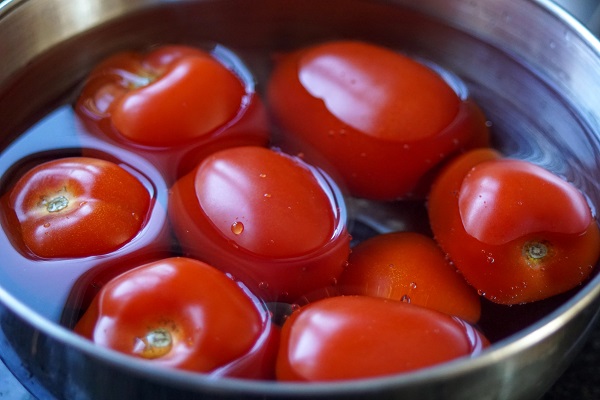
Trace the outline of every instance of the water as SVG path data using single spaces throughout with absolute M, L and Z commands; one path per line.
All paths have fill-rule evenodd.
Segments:
M 16 140 L 0 154 L 0 173 L 2 177 L 0 193 L 4 194 L 22 172 L 36 163 L 58 157 L 82 155 L 84 147 L 95 154 L 103 154 L 107 159 L 115 161 L 115 154 L 130 165 L 136 165 L 136 169 L 128 167 L 145 185 L 156 202 L 141 235 L 136 236 L 133 240 L 113 254 L 72 259 L 40 260 L 27 254 L 17 237 L 8 232 L 10 224 L 3 211 L 2 216 L 2 230 L 0 234 L 0 247 L 3 261 L 0 270 L 0 282 L 26 304 L 43 315 L 54 320 L 59 319 L 72 288 L 80 277 L 93 267 L 104 267 L 116 262 L 128 263 L 130 259 L 139 259 L 142 252 L 152 258 L 163 253 L 171 245 L 170 238 L 164 227 L 166 216 L 163 207 L 166 203 L 166 186 L 152 165 L 134 154 L 118 150 L 116 153 L 93 138 L 87 138 L 80 126 L 71 107 L 64 105 L 53 111 Z

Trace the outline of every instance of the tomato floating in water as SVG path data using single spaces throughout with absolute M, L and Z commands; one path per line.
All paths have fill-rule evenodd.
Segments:
M 367 296 L 336 296 L 310 303 L 291 314 L 282 327 L 280 347 L 276 367 L 277 379 L 284 381 L 302 381 L 306 382 L 344 380 L 383 376 L 413 371 L 460 358 L 479 354 L 489 343 L 485 337 L 473 327 L 459 319 L 433 310 L 402 302 Z
M 349 252 L 349 236 L 346 230 L 344 201 L 332 180 L 319 170 L 308 165 L 300 159 L 277 151 L 259 147 L 239 147 L 220 151 L 208 157 L 198 167 L 175 183 L 170 192 L 169 215 L 176 235 L 185 254 L 205 261 L 231 274 L 249 286 L 253 292 L 268 301 L 295 301 L 300 297 L 332 285 L 341 273 Z
M 468 282 L 489 300 L 503 304 L 515 304 L 540 300 L 569 290 L 583 282 L 590 274 L 600 255 L 600 230 L 585 198 L 577 188 L 544 168 L 527 161 L 502 158 L 497 152 L 487 150 L 467 153 L 456 160 L 445 169 L 433 185 L 428 202 L 430 222 L 436 239 Z
M 92 340 L 95 344 L 146 360 L 156 365 L 212 374 L 216 376 L 230 376 L 248 378 L 269 378 L 273 375 L 274 353 L 271 335 L 278 333 L 271 325 L 268 311 L 260 301 L 245 288 L 225 274 L 209 265 L 197 260 L 181 257 L 173 257 L 149 263 L 130 270 L 112 279 L 100 291 L 75 327 L 75 332 Z
M 204 156 L 219 149 L 240 145 L 266 145 L 269 135 L 264 107 L 254 88 L 254 82 L 240 60 L 219 45 L 211 52 L 188 46 L 178 45 L 164 45 L 146 53 L 129 51 L 115 54 L 102 61 L 90 72 L 76 105 L 76 109 L 88 128 L 105 139 L 117 140 L 118 144 L 135 147 L 136 151 L 145 153 L 162 165 L 168 180 L 172 180 L 174 175 L 188 171 Z
M 121 247 L 130 241 L 139 233 L 148 217 L 151 206 L 151 196 L 145 186 L 132 174 L 117 164 L 101 159 L 81 157 L 59 159 L 39 164 L 24 174 L 6 196 L 5 201 L 9 220 L 14 220 L 15 235 L 21 238 L 14 243 L 24 243 L 26 251 L 37 257 L 52 258 L 83 257 L 106 254 Z
M 289 152 L 302 152 L 310 163 L 323 166 L 334 176 L 339 175 L 351 194 L 358 197 L 385 200 L 424 195 L 434 169 L 449 157 L 463 150 L 488 144 L 488 132 L 483 114 L 472 100 L 461 98 L 457 92 L 439 73 L 407 56 L 373 44 L 351 41 L 335 41 L 312 46 L 280 57 L 277 61 L 268 86 L 268 100 L 274 118 L 280 129 L 279 141 L 283 149 Z
M 378 235 L 364 241 L 354 247 L 349 257 L 349 263 L 339 279 L 338 288 L 344 294 L 376 296 L 405 302 L 433 309 L 459 317 L 470 323 L 476 323 L 479 319 L 481 311 L 480 299 L 477 293 L 447 260 L 444 253 L 433 239 L 422 234 L 410 232 L 397 232 Z

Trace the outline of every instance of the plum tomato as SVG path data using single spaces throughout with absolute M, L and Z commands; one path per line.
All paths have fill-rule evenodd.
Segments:
M 130 241 L 139 233 L 148 217 L 152 203 L 150 192 L 131 172 L 112 162 L 100 159 L 84 157 L 70 157 L 53 160 L 37 165 L 25 173 L 5 196 L 5 208 L 19 239 L 13 242 L 24 244 L 27 253 L 42 258 L 55 258 L 82 257 L 106 254 L 116 250 Z
M 327 381 L 366 378 L 408 372 L 480 353 L 490 343 L 483 335 L 469 324 L 459 319 L 437 311 L 411 304 L 368 296 L 337 296 L 310 303 L 290 315 L 282 327 L 280 347 L 276 365 L 277 379 L 284 381 Z
M 146 150 L 155 157 L 166 157 L 165 165 L 183 163 L 182 170 L 189 170 L 205 155 L 215 150 L 235 145 L 267 145 L 268 134 L 266 111 L 255 89 L 255 83 L 250 73 L 236 56 L 219 45 L 211 52 L 184 45 L 164 45 L 147 52 L 136 52 L 132 51 L 117 53 L 100 62 L 89 74 L 75 107 L 84 124 L 93 132 L 116 140 L 121 144 L 133 146 L 139 151 Z M 166 148 L 179 150 L 164 153 Z
M 464 154 L 447 166 L 434 183 L 429 197 L 428 206 L 431 227 L 437 241 L 466 279 L 482 295 L 494 302 L 502 304 L 517 304 L 541 300 L 574 288 L 589 276 L 600 255 L 600 230 L 585 198 L 577 188 L 544 168 L 527 161 L 504 158 L 496 152 L 479 150 Z
M 346 213 L 343 199 L 333 181 L 325 174 L 296 157 L 271 149 L 250 146 L 222 150 L 209 156 L 192 171 L 177 181 L 171 188 L 168 213 L 175 233 L 185 254 L 205 261 L 231 274 L 244 283 L 255 293 L 268 301 L 292 301 L 308 293 L 332 285 L 342 271 L 349 253 L 349 236 L 346 229 Z
M 115 277 L 103 287 L 73 330 L 97 344 L 162 366 L 225 376 L 248 377 L 261 377 L 263 365 L 268 365 L 269 361 L 262 359 L 269 353 L 271 326 L 268 309 L 243 286 L 212 266 L 196 260 L 183 257 L 172 257 L 145 264 Z
M 338 284 L 340 292 L 347 295 L 366 295 L 407 302 L 453 315 L 473 324 L 479 320 L 481 309 L 480 299 L 477 293 L 446 259 L 445 255 L 433 239 L 420 233 L 406 232 L 395 232 L 375 236 L 360 243 L 352 249 L 348 262 L 348 266 L 341 275 Z
M 323 167 L 333 176 L 339 176 L 353 196 L 378 200 L 392 200 L 404 197 L 424 197 L 433 170 L 448 157 L 466 149 L 488 145 L 489 135 L 484 115 L 475 103 L 456 90 L 435 70 L 412 58 L 382 47 L 357 41 L 334 41 L 302 49 L 280 57 L 276 63 L 267 88 L 267 97 L 274 121 L 281 132 L 274 140 L 284 150 L 291 153 L 304 152 L 307 161 Z

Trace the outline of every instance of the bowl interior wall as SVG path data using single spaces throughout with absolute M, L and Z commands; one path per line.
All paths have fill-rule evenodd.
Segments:
M 600 109 L 593 109 L 591 105 L 599 102 L 598 94 L 589 88 L 600 87 L 600 58 L 598 49 L 590 49 L 581 35 L 566 26 L 548 33 L 562 22 L 553 17 L 528 25 L 524 15 L 538 15 L 540 11 L 537 2 L 454 1 L 428 0 L 415 5 L 408 1 L 313 0 L 293 1 L 269 0 L 224 0 L 220 1 L 173 2 L 133 1 L 130 8 L 136 12 L 112 18 L 98 16 L 99 26 L 83 26 L 72 36 L 47 49 L 40 49 L 25 67 L 0 82 L 0 151 L 33 124 L 58 106 L 72 102 L 86 74 L 97 61 L 118 50 L 143 48 L 164 43 L 223 44 L 239 54 L 256 74 L 259 90 L 264 89 L 275 54 L 309 44 L 332 39 L 357 39 L 376 42 L 409 54 L 430 60 L 456 73 L 467 83 L 472 97 L 481 105 L 492 124 L 495 146 L 510 156 L 528 159 L 557 172 L 576 184 L 587 194 L 595 210 L 600 203 L 600 160 Z M 542 380 L 506 389 L 507 396 L 511 391 L 516 397 L 542 393 L 577 346 L 570 346 L 567 338 L 562 337 L 557 341 L 547 341 L 543 349 L 532 354 L 540 355 L 534 373 L 546 376 Z M 586 312 L 566 332 L 571 336 L 583 330 L 596 313 Z M 0 23 L 0 37 L 9 37 L 18 24 L 8 25 L 5 20 L 18 17 L 18 7 Z M 99 0 L 88 2 L 103 16 L 108 15 L 108 8 L 120 2 L 112 0 L 104 4 Z M 517 331 L 533 321 L 530 314 L 506 329 L 510 332 Z M 573 294 L 569 293 L 533 318 L 541 319 Z M 502 372 L 534 363 L 513 360 L 502 367 Z M 567 356 L 553 366 L 547 362 L 561 352 Z M 483 383 L 472 388 L 473 395 L 481 395 L 485 390 Z M 60 8 L 70 2 L 51 0 Z M 494 376 L 493 381 L 498 383 L 509 378 Z M 488 369 L 485 378 L 495 374 L 497 369 Z M 569 64 L 569 57 L 578 59 L 576 65 Z M 459 378 L 451 388 L 460 386 Z M 422 14 L 423 10 L 431 11 L 429 16 Z M 31 6 L 42 1 L 30 0 Z

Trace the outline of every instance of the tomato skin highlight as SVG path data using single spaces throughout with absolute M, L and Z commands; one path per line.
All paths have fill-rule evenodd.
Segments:
M 241 99 L 245 95 L 240 81 L 214 59 L 199 57 L 188 57 L 170 67 L 159 79 L 147 86 L 136 89 L 117 100 L 111 108 L 113 122 L 117 130 L 126 138 L 144 145 L 156 146 L 179 145 L 209 133 L 233 118 L 241 106 Z M 214 88 L 203 97 L 198 96 L 198 92 L 206 89 L 200 84 L 191 86 L 188 78 L 192 75 L 202 76 L 206 81 L 222 81 L 219 86 Z M 194 112 L 184 112 L 187 107 L 193 108 Z M 166 119 L 170 115 L 178 117 Z
M 481 312 L 481 306 L 479 296 L 449 262 L 434 240 L 422 234 L 410 232 L 397 232 L 395 233 L 381 234 L 366 240 L 354 247 L 348 261 L 348 266 L 341 275 L 337 285 L 341 293 L 348 295 L 367 295 L 405 302 L 443 312 L 460 318 L 472 324 L 478 323 Z
M 349 252 L 349 236 L 346 231 L 343 199 L 332 181 L 318 170 L 307 165 L 299 159 L 273 150 L 257 147 L 240 147 L 220 151 L 210 156 L 194 170 L 176 182 L 170 191 L 169 214 L 175 234 L 186 254 L 205 261 L 231 274 L 244 283 L 256 294 L 268 301 L 293 301 L 309 292 L 332 285 L 341 272 Z
M 338 296 L 317 301 L 301 308 L 290 316 L 283 325 L 279 355 L 277 361 L 277 378 L 282 381 L 316 382 L 368 378 L 408 372 L 450 361 L 460 357 L 475 355 L 490 344 L 486 338 L 474 328 L 461 320 L 433 310 L 401 302 L 367 296 Z
M 118 249 L 134 238 L 144 226 L 152 205 L 152 200 L 148 191 L 136 177 L 122 167 L 105 160 L 83 157 L 69 157 L 46 162 L 36 166 L 24 174 L 10 191 L 7 198 L 7 206 L 14 214 L 23 243 L 29 252 L 36 257 L 51 258 L 83 257 L 106 254 Z
M 470 100 L 462 100 L 437 73 L 410 58 L 383 48 L 359 42 L 339 41 L 309 47 L 281 57 L 276 65 L 267 89 L 268 98 L 273 117 L 281 132 L 275 140 L 285 151 L 305 154 L 306 160 L 327 170 L 333 176 L 339 175 L 351 194 L 355 196 L 379 200 L 392 200 L 404 197 L 422 197 L 430 179 L 428 173 L 450 156 L 475 146 L 487 146 L 489 134 L 482 111 Z
M 432 187 L 428 203 L 431 227 L 437 241 L 466 279 L 481 295 L 494 302 L 502 304 L 517 304 L 541 300 L 574 288 L 589 276 L 600 255 L 600 230 L 587 204 L 576 188 L 545 172 L 540 173 L 537 166 L 523 166 L 524 161 L 505 160 L 494 151 L 475 151 L 458 158 L 442 172 Z M 479 220 L 474 219 L 473 211 L 485 205 L 494 208 L 499 206 L 497 213 L 484 213 Z M 481 178 L 476 171 L 480 169 L 498 189 L 497 193 L 480 184 Z M 558 209 L 566 215 L 548 219 Z M 531 168 L 538 172 L 531 175 Z M 482 224 L 476 231 L 475 224 Z M 491 199 L 491 193 L 499 197 Z M 467 190 L 462 194 L 463 184 Z M 474 234 L 467 232 L 468 226 Z M 509 212 L 516 207 L 517 212 Z
M 147 52 L 124 52 L 115 54 L 100 62 L 89 74 L 75 108 L 86 128 L 96 136 L 106 141 L 113 141 L 146 156 L 160 167 L 169 182 L 192 169 L 202 158 L 215 151 L 232 146 L 247 145 L 265 146 L 269 140 L 268 122 L 265 108 L 255 89 L 255 84 L 240 60 L 220 47 L 210 52 L 188 46 L 178 45 L 165 45 Z M 240 68 L 239 74 L 230 68 L 229 63 Z
M 590 209 L 583 195 L 564 180 L 539 166 L 523 160 L 503 159 L 478 164 L 470 171 L 462 182 L 458 201 L 462 220 L 466 231 L 472 236 L 485 243 L 500 245 L 532 232 L 560 232 L 570 234 L 579 234 L 587 229 L 592 219 Z
M 219 376 L 256 377 L 257 371 L 251 371 L 264 363 L 263 356 L 269 352 L 271 328 L 267 310 L 258 300 L 231 278 L 209 265 L 199 261 L 182 257 L 173 257 L 149 263 L 130 270 L 112 279 L 100 291 L 75 327 L 75 332 L 92 340 L 95 344 L 146 360 L 157 365 L 206 373 L 213 372 Z M 148 333 L 161 330 L 170 342 L 167 350 L 156 356 L 145 350 L 154 350 L 148 345 L 144 346 Z

